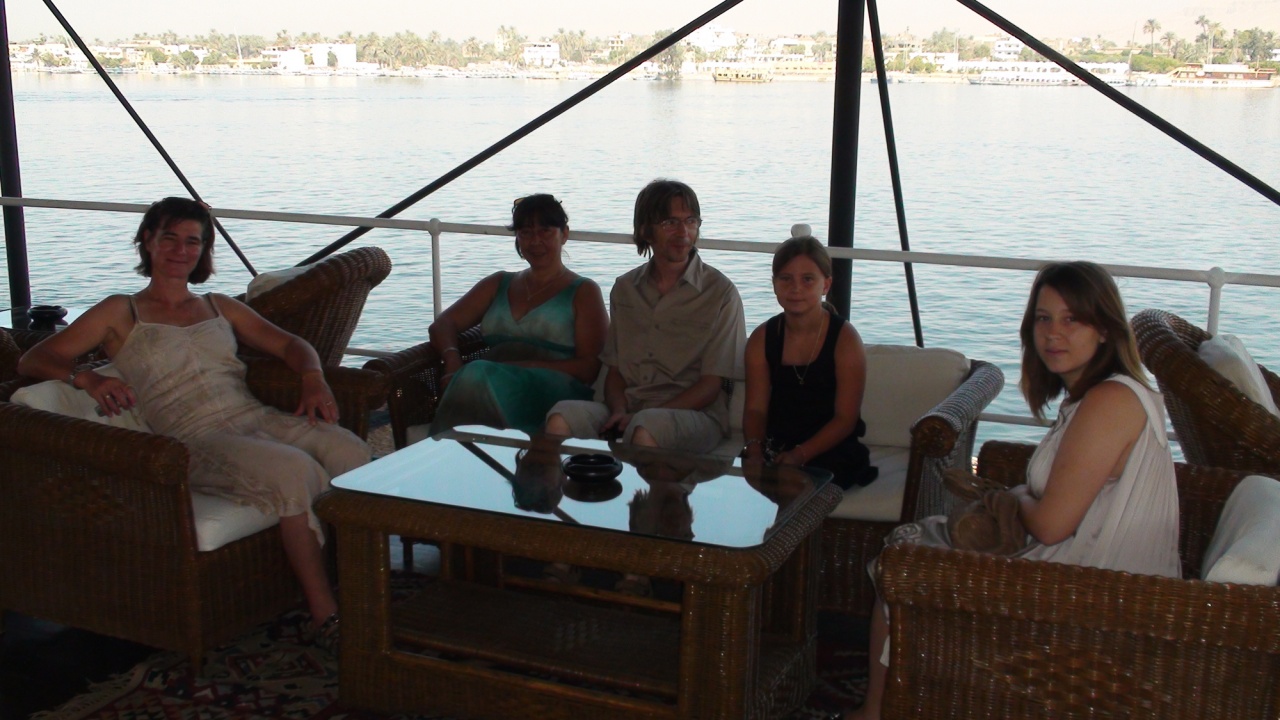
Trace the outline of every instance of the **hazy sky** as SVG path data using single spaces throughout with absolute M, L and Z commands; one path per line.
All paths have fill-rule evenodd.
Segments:
M 424 35 L 432 31 L 460 40 L 472 35 L 491 41 L 499 25 L 509 25 L 534 40 L 559 29 L 586 30 L 589 35 L 604 36 L 620 31 L 645 32 L 677 27 L 714 5 L 714 0 L 649 0 L 633 3 L 611 0 L 208 0 L 192 2 L 165 0 L 55 0 L 55 4 L 85 39 L 120 39 L 138 32 L 174 31 L 182 35 L 194 35 L 211 30 L 273 36 L 281 29 L 296 33 L 310 30 L 333 36 L 342 31 L 391 33 L 407 29 Z M 1184 38 L 1200 32 L 1193 22 L 1202 13 L 1228 30 L 1255 27 L 1280 31 L 1280 0 L 1056 0 L 988 0 L 989 7 L 1042 38 L 1099 35 L 1119 42 L 1142 34 L 1141 26 L 1149 17 L 1159 20 L 1163 32 L 1172 31 Z M 741 32 L 786 34 L 836 29 L 837 0 L 747 0 L 721 17 L 718 23 Z M 990 25 L 953 0 L 879 0 L 882 30 L 892 34 L 908 29 L 921 35 L 946 26 L 972 35 L 990 32 Z M 41 0 L 5 0 L 11 39 L 25 39 L 41 32 L 59 34 L 60 28 Z

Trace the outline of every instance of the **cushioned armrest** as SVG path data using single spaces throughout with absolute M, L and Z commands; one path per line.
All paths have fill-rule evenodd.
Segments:
M 978 360 L 971 360 L 969 374 L 961 384 L 928 413 L 914 423 L 911 429 L 912 437 L 906 482 L 904 486 L 900 522 L 911 522 L 922 516 L 949 512 L 952 500 L 942 487 L 942 471 L 947 467 L 966 467 L 970 464 L 979 416 L 985 407 L 998 395 L 1004 384 L 1003 373 L 996 365 Z
M 1004 375 L 994 364 L 972 359 L 970 375 L 947 398 L 914 424 L 912 428 L 912 446 L 929 457 L 944 457 L 951 453 L 959 436 L 976 423 L 980 414 L 998 395 L 1004 384 Z

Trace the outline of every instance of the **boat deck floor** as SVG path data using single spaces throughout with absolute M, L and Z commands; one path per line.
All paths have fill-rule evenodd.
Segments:
M 87 690 L 89 686 L 126 671 L 156 652 L 154 648 L 9 612 L 4 615 L 4 633 L 0 637 L 0 720 L 25 720 L 35 713 L 54 709 Z M 864 647 L 867 641 L 865 621 L 822 613 L 819 617 L 819 642 L 830 642 L 851 647 Z M 436 574 L 440 557 L 435 548 L 416 544 L 413 554 L 413 573 Z M 398 538 L 392 538 L 391 563 L 393 570 L 404 570 L 402 547 Z

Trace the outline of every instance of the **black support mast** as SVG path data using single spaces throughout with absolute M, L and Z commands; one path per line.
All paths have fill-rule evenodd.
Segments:
M 8 197 L 22 197 L 12 79 L 8 48 L 9 41 L 5 0 L 0 0 L 0 47 L 4 48 L 0 56 L 0 193 Z M 31 304 L 29 269 L 25 228 L 24 209 L 19 206 L 4 206 L 3 215 L 5 243 L 12 317 L 12 327 L 26 327 L 27 317 L 25 308 Z
M 828 243 L 831 247 L 853 247 L 863 36 L 865 13 L 865 0 L 839 0 L 832 137 Z M 851 260 L 835 259 L 833 263 L 833 284 L 827 298 L 842 315 L 849 317 L 851 301 Z

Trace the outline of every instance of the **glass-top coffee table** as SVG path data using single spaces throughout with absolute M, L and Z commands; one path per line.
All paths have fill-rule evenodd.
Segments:
M 841 496 L 824 470 L 736 466 L 730 459 L 606 446 L 599 443 L 487 432 L 423 441 L 335 479 L 334 489 L 317 503 L 318 514 L 337 528 L 342 625 L 340 699 L 347 704 L 387 713 L 432 711 L 469 717 L 612 718 L 670 717 L 749 718 L 780 716 L 802 702 L 814 683 L 817 528 Z M 408 602 L 391 604 L 389 536 L 416 537 L 442 546 L 441 576 Z M 591 568 L 623 577 L 651 578 L 676 589 L 675 598 L 634 597 L 603 588 L 567 584 L 510 572 L 511 557 L 529 563 Z M 606 455 L 593 461 L 569 478 L 563 461 L 590 452 Z M 615 479 L 601 469 L 614 459 L 621 462 Z

